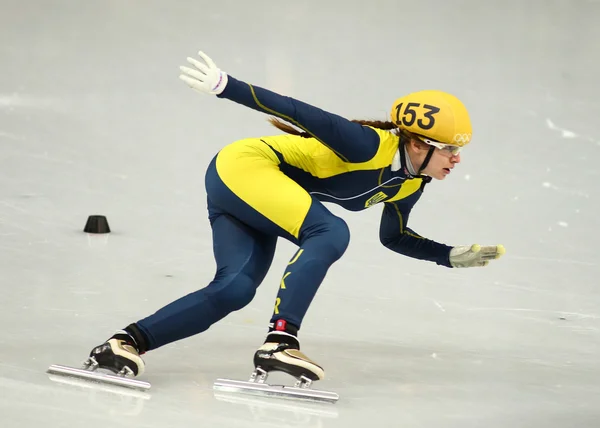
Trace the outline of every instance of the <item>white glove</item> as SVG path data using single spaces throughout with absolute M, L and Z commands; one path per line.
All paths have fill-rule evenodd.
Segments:
M 193 89 L 201 93 L 206 93 L 216 95 L 222 93 L 226 86 L 228 81 L 228 77 L 226 73 L 220 70 L 215 64 L 209 56 L 199 50 L 198 55 L 204 60 L 205 64 L 193 58 L 188 57 L 187 61 L 197 69 L 193 69 L 185 66 L 180 66 L 180 70 L 184 73 L 178 77 L 185 82 L 189 86 Z
M 500 258 L 506 251 L 503 245 L 485 246 L 475 244 L 470 246 L 456 246 L 451 249 L 449 259 L 451 264 L 454 268 L 475 267 L 480 267 L 488 265 L 489 261 L 491 260 Z

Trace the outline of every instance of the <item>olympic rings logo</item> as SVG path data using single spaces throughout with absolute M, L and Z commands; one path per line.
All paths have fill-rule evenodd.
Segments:
M 463 134 L 458 133 L 460 134 L 455 134 L 453 139 L 453 143 L 457 143 L 459 144 L 463 143 L 468 143 L 471 139 L 472 134 L 470 133 L 461 133 Z

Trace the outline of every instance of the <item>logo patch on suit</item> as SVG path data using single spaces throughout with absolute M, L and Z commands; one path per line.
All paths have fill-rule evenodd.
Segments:
M 384 192 L 379 192 L 367 200 L 365 204 L 365 208 L 368 208 L 384 200 L 388 197 Z

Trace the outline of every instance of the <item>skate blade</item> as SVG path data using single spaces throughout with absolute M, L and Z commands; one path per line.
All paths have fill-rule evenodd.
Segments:
M 219 391 L 236 392 L 273 397 L 299 399 L 320 402 L 336 403 L 339 399 L 339 395 L 333 392 L 317 390 L 310 388 L 303 388 L 280 385 L 271 385 L 266 383 L 262 383 L 246 381 L 241 381 L 226 379 L 217 379 L 214 383 L 213 388 Z
M 59 375 L 73 377 L 81 379 L 113 385 L 125 387 L 143 391 L 150 389 L 151 384 L 147 382 L 125 377 L 89 370 L 59 365 L 51 365 L 46 372 L 53 375 Z

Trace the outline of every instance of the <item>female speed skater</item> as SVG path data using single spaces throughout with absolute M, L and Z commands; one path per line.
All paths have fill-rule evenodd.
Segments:
M 324 379 L 324 369 L 301 352 L 298 333 L 304 317 L 328 270 L 344 253 L 351 237 L 346 222 L 329 211 L 322 202 L 332 203 L 354 212 L 383 203 L 379 239 L 384 246 L 404 256 L 429 261 L 448 268 L 482 267 L 505 253 L 503 245 L 449 246 L 423 237 L 407 227 L 410 212 L 431 179 L 442 180 L 461 162 L 460 151 L 471 141 L 472 129 L 468 111 L 458 98 L 442 91 L 425 90 L 408 94 L 396 100 L 391 109 L 390 121 L 352 121 L 300 101 L 239 80 L 219 69 L 205 53 L 199 52 L 200 59 L 188 58 L 189 66 L 182 66 L 180 79 L 196 91 L 232 101 L 271 116 L 270 122 L 285 134 L 243 139 L 223 147 L 209 164 L 205 176 L 208 216 L 212 231 L 216 275 L 207 286 L 170 303 L 151 315 L 125 327 L 90 352 L 100 367 L 116 373 L 138 376 L 144 372 L 144 362 L 140 355 L 172 342 L 201 333 L 230 313 L 241 309 L 250 303 L 271 266 L 278 238 L 287 239 L 298 247 L 285 269 L 280 282 L 266 338 L 254 355 L 254 365 L 266 371 L 283 371 L 293 376 L 319 380 Z

